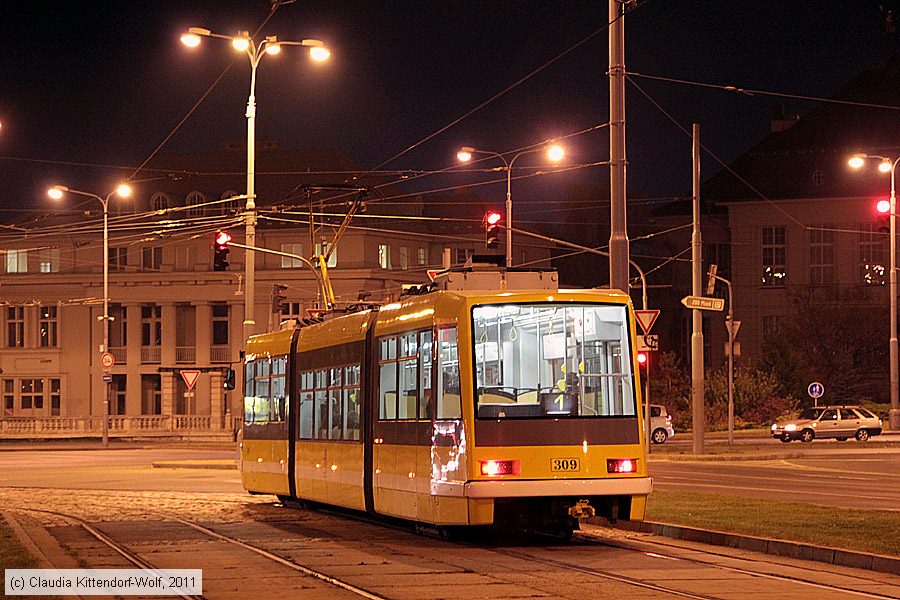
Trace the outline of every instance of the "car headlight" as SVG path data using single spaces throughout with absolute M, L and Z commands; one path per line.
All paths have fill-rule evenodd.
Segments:
M 772 431 L 776 431 L 778 427 L 777 423 L 773 423 L 773 426 L 772 424 L 771 429 Z
M 789 424 L 785 426 L 785 431 L 792 431 L 796 430 L 797 426 L 794 424 Z

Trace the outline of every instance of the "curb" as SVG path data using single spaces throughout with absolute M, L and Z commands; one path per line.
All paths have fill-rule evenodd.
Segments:
M 237 466 L 236 462 L 232 460 L 219 461 L 221 462 L 201 461 L 160 461 L 151 463 L 151 468 L 178 469 L 200 469 L 223 470 L 236 470 Z
M 779 556 L 821 562 L 836 565 L 900 575 L 900 557 L 881 555 L 834 548 L 822 547 L 804 543 L 758 537 L 662 523 L 619 521 L 614 527 L 631 531 L 651 534 L 674 539 L 741 549 Z

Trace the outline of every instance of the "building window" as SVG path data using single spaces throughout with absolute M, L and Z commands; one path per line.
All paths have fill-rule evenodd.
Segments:
M 834 232 L 830 229 L 821 229 L 815 228 L 809 230 L 810 238 L 810 285 L 822 285 L 834 283 Z
M 402 270 L 407 270 L 409 267 L 409 248 L 405 246 L 401 246 L 399 249 L 399 268 Z
M 151 198 L 150 205 L 152 211 L 163 211 L 167 210 L 170 206 L 170 200 L 168 196 L 163 193 L 159 192 L 154 194 Z
M 6 256 L 7 260 L 7 273 L 26 273 L 28 270 L 27 250 L 7 250 Z
M 426 248 L 418 248 L 417 254 L 418 256 L 418 266 L 422 266 L 426 265 L 427 258 L 426 255 Z
M 303 251 L 302 244 L 296 243 L 289 244 L 281 244 L 281 252 L 299 256 L 303 256 Z M 281 256 L 281 268 L 300 268 L 303 266 L 303 262 L 298 258 L 294 258 L 286 256 Z
M 15 381 L 11 379 L 3 379 L 3 393 L 4 415 L 5 416 L 9 417 L 14 415 L 15 397 Z
M 141 305 L 142 346 L 161 346 L 161 306 L 155 304 Z
M 50 387 L 51 416 L 60 416 L 61 398 L 61 392 L 60 379 L 54 378 L 49 379 Z
M 126 415 L 126 390 L 127 376 L 123 374 L 114 374 L 112 378 L 109 391 L 110 395 L 109 400 L 109 415 Z
M 780 226 L 776 227 L 763 227 L 762 232 L 762 284 L 766 286 L 780 286 L 785 285 L 786 273 L 785 269 L 786 255 L 786 240 L 785 227 Z
M 186 212 L 188 217 L 193 217 L 202 216 L 205 211 L 205 205 L 206 199 L 203 193 L 198 191 L 193 191 L 187 195 L 186 200 L 187 211 Z
M 126 307 L 120 304 L 109 304 L 109 311 L 110 320 L 109 325 L 109 346 L 112 348 L 123 348 L 127 346 L 127 314 Z M 120 363 L 119 356 L 115 360 Z
M 392 269 L 391 262 L 390 246 L 386 244 L 378 244 L 378 259 L 379 267 L 383 269 Z
M 282 302 L 281 321 L 292 319 L 297 320 L 301 319 L 302 306 L 302 302 Z
M 879 225 L 867 223 L 859 226 L 859 263 L 860 281 L 865 285 L 885 285 L 886 261 L 887 253 L 885 249 L 886 238 L 879 230 Z
M 332 245 L 328 242 L 324 241 L 316 244 L 316 254 L 324 256 L 331 250 L 331 255 L 329 256 L 326 264 L 328 268 L 333 268 L 337 266 L 337 247 L 332 248 Z
M 196 264 L 196 253 L 194 245 L 181 245 L 176 247 L 176 270 L 181 271 L 191 271 L 195 270 Z
M 727 243 L 705 243 L 703 249 L 704 272 L 708 273 L 710 265 L 717 265 L 717 274 L 726 279 L 730 279 L 731 255 L 731 246 Z
M 44 249 L 39 252 L 39 271 L 42 273 L 54 273 L 59 271 L 60 253 L 59 248 L 50 248 L 48 249 Z
M 141 391 L 142 399 L 141 414 L 146 415 L 161 415 L 161 376 L 157 374 L 145 374 L 141 376 Z
M 6 310 L 7 346 L 8 348 L 24 347 L 24 306 L 9 306 Z
M 124 271 L 127 266 L 127 247 L 108 247 L 109 267 L 109 271 Z
M 762 316 L 762 336 L 764 341 L 769 339 L 783 331 L 784 319 L 782 316 Z
M 149 246 L 142 248 L 142 264 L 141 266 L 142 270 L 159 270 L 162 262 L 162 246 Z
M 229 345 L 229 308 L 226 302 L 217 302 L 212 304 L 212 341 L 213 345 Z
M 40 347 L 57 347 L 58 343 L 57 335 L 58 327 L 57 317 L 58 313 L 58 306 L 40 306 L 40 313 L 39 329 L 40 339 Z
M 468 258 L 472 256 L 474 252 L 472 249 L 464 248 L 457 248 L 455 251 L 455 264 L 464 264 L 467 262 Z
M 177 363 L 192 363 L 196 361 L 196 307 L 189 304 L 178 304 L 175 308 L 175 331 L 176 355 L 175 359 Z
M 20 379 L 20 399 L 22 410 L 35 410 L 33 411 L 43 410 L 43 379 Z

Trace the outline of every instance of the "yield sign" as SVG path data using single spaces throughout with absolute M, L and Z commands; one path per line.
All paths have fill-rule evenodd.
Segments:
M 634 313 L 638 322 L 641 326 L 645 334 L 649 334 L 652 327 L 660 313 L 660 310 L 656 309 L 651 309 L 649 310 L 635 310 Z
M 180 373 L 187 387 L 188 391 L 192 390 L 201 372 L 202 371 L 196 370 L 181 370 Z

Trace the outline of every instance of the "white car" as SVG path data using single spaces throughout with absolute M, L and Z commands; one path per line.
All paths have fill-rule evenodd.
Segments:
M 665 407 L 661 405 L 650 404 L 650 433 L 651 441 L 655 444 L 661 444 L 676 434 L 672 426 L 672 417 L 667 412 Z

